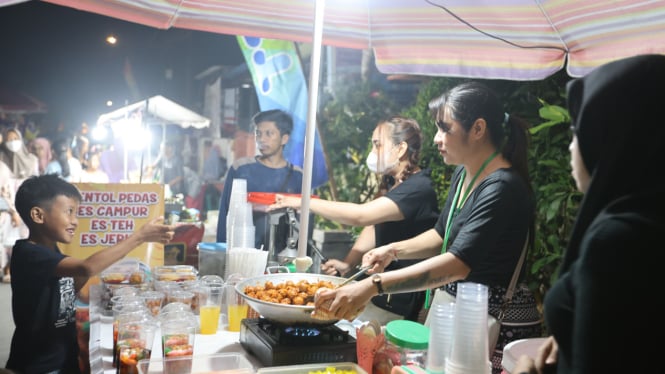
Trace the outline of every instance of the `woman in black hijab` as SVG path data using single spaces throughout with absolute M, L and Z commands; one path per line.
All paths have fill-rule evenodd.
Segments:
M 665 55 L 643 55 L 616 61 L 597 68 L 586 77 L 571 81 L 568 86 L 568 105 L 573 123 L 573 139 L 570 146 L 572 173 L 579 191 L 585 193 L 557 281 L 547 293 L 544 305 L 546 322 L 552 336 L 541 346 L 535 361 L 523 356 L 513 373 L 536 373 L 551 372 L 555 367 L 557 373 L 571 373 L 654 372 L 662 370 L 662 345 L 656 342 L 665 336 L 665 326 L 662 322 L 661 294 L 665 261 L 665 191 L 660 183 L 660 172 L 665 162 L 665 124 L 663 108 L 665 104 Z M 652 339 L 644 340 L 649 335 L 657 339 L 655 344 Z

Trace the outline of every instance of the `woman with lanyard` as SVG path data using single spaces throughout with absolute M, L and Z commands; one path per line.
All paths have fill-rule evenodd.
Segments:
M 317 296 L 316 305 L 318 311 L 341 318 L 352 318 L 363 308 L 369 299 L 377 294 L 408 292 L 438 288 L 436 297 L 455 297 L 457 281 L 466 281 L 479 283 L 489 286 L 489 313 L 497 317 L 510 282 L 534 223 L 535 203 L 527 169 L 527 135 L 525 122 L 505 113 L 496 95 L 485 84 L 465 82 L 429 103 L 438 127 L 434 140 L 445 163 L 458 166 L 453 174 L 451 191 L 435 227 L 415 237 L 376 248 L 363 255 L 363 265 L 373 265 L 368 279 L 334 290 L 326 290 Z M 534 297 L 526 287 L 517 287 L 505 314 L 498 342 L 492 358 L 493 373 L 501 372 L 502 347 L 511 340 L 541 336 L 541 319 Z M 427 258 L 427 259 L 402 269 L 380 273 L 394 260 Z

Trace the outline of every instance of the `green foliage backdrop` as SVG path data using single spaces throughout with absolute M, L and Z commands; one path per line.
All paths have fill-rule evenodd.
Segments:
M 568 145 L 570 141 L 569 117 L 565 107 L 565 84 L 570 78 L 561 73 L 542 81 L 534 82 L 523 82 L 488 80 L 483 81 L 495 90 L 504 101 L 507 113 L 526 119 L 531 125 L 531 144 L 529 158 L 529 166 L 537 201 L 535 248 L 530 251 L 528 261 L 530 271 L 527 277 L 529 285 L 541 299 L 551 285 L 564 250 L 581 196 L 575 188 L 570 172 Z M 413 105 L 406 108 L 399 108 L 385 95 L 368 83 L 354 83 L 346 85 L 346 89 L 338 93 L 334 100 L 329 101 L 321 112 L 319 123 L 322 140 L 327 152 L 337 190 L 337 200 L 361 203 L 371 199 L 375 192 L 375 176 L 366 169 L 364 161 L 370 149 L 370 140 L 373 129 L 380 120 L 395 114 L 400 114 L 416 119 L 423 129 L 424 143 L 420 166 L 432 168 L 434 183 L 442 205 L 448 193 L 450 177 L 454 167 L 444 164 L 433 142 L 436 127 L 428 110 L 428 102 L 448 89 L 469 79 L 445 78 L 433 78 L 422 85 Z M 330 183 L 316 190 L 324 198 L 332 198 Z M 340 228 L 334 223 L 319 219 L 316 224 L 321 228 Z M 356 232 L 360 228 L 348 228 Z

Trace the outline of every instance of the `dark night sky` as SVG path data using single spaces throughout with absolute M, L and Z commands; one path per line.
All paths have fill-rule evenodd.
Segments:
M 50 112 L 42 121 L 49 126 L 62 122 L 67 126 L 77 126 L 83 122 L 94 123 L 98 115 L 122 106 L 126 101 L 131 103 L 159 93 L 185 105 L 194 105 L 200 94 L 199 89 L 192 77 L 213 65 L 235 66 L 244 62 L 234 36 L 216 34 L 180 29 L 161 30 L 91 13 L 38 1 L 30 1 L 0 8 L 0 82 L 31 95 L 46 103 Z M 133 98 L 123 76 L 123 67 L 127 58 L 130 63 L 141 97 Z M 113 33 L 120 41 L 115 47 L 105 43 L 106 35 Z M 174 77 L 170 80 L 165 79 L 166 69 L 172 69 Z M 111 98 L 116 105 L 108 109 L 104 103 Z

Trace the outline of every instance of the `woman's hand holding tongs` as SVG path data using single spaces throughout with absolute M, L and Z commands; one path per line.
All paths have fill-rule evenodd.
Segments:
M 351 270 L 351 266 L 345 262 L 335 259 L 329 259 L 321 264 L 321 273 L 334 276 L 340 276 L 338 275 L 344 276 Z
M 375 248 L 367 252 L 363 255 L 362 262 L 362 267 L 366 267 L 369 266 L 370 268 L 367 273 L 370 274 L 378 273 L 382 273 L 389 264 L 394 261 L 397 261 L 396 253 L 389 243 L 383 246 Z

